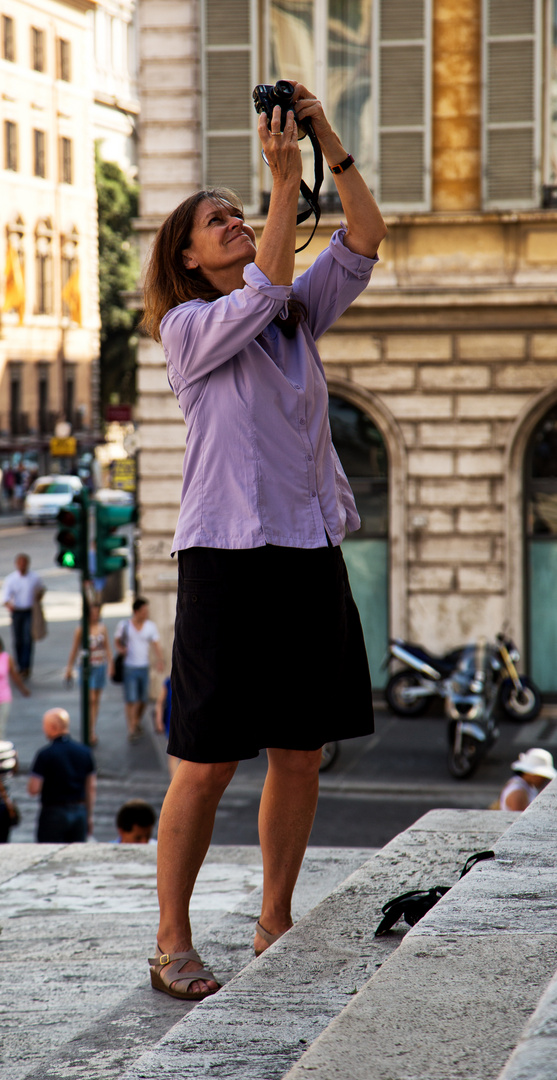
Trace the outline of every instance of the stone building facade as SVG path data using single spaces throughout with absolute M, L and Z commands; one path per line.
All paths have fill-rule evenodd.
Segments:
M 407 637 L 440 651 L 508 625 L 545 691 L 557 691 L 555 607 L 557 574 L 553 575 L 557 461 L 553 439 L 557 389 L 556 12 L 554 1 L 432 0 L 375 0 L 360 5 L 362 20 L 369 13 L 370 108 L 359 98 L 359 120 L 371 125 L 370 180 L 390 228 L 368 290 L 319 342 L 331 393 L 382 445 L 384 465 L 375 478 L 371 450 L 365 487 L 359 467 L 351 475 L 371 515 L 362 536 L 345 542 L 347 560 L 361 608 L 377 684 L 380 655 L 388 634 Z M 140 167 L 142 207 L 138 226 L 144 257 L 160 221 L 179 201 L 202 184 L 226 179 L 244 189 L 246 205 L 266 182 L 255 156 L 229 154 L 210 104 L 218 83 L 245 69 L 245 85 L 274 78 L 275 57 L 292 42 L 290 77 L 298 77 L 297 37 L 287 38 L 301 7 L 326 16 L 325 0 L 294 6 L 287 0 L 257 4 L 234 0 L 217 34 L 218 0 L 140 0 L 140 78 L 142 109 Z M 167 385 L 161 348 L 143 338 L 139 352 L 142 536 L 142 584 L 170 649 L 177 573 L 168 556 L 179 502 L 185 433 L 178 407 Z M 325 245 L 340 215 L 324 212 L 317 234 L 296 265 L 300 272 Z M 242 15 L 258 23 L 247 50 L 234 37 Z M 240 145 L 248 125 L 233 106 L 233 136 Z M 376 493 L 387 499 L 383 524 Z M 264 220 L 252 205 L 258 228 Z M 420 99 L 417 113 L 407 104 Z

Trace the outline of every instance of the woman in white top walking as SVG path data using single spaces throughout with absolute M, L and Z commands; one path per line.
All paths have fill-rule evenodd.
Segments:
M 149 619 L 149 604 L 145 598 L 138 598 L 134 601 L 131 619 L 121 621 L 116 629 L 115 649 L 124 656 L 124 694 L 129 741 L 135 741 L 142 734 L 141 721 L 148 698 L 149 684 L 149 652 L 151 645 L 155 653 L 157 670 L 161 673 L 164 669 L 163 658 L 159 643 L 159 634 L 155 623 Z

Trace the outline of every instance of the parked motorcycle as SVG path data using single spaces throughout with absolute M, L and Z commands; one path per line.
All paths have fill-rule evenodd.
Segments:
M 396 659 L 405 665 L 404 669 L 395 673 L 388 681 L 385 691 L 386 698 L 390 707 L 397 715 L 410 718 L 423 715 L 436 697 L 446 699 L 452 675 L 469 646 L 460 647 L 440 657 L 421 647 L 396 638 L 390 641 L 383 667 Z M 520 656 L 513 641 L 502 633 L 498 633 L 493 644 L 486 644 L 486 650 L 493 675 L 493 680 L 497 690 L 496 709 L 511 721 L 525 723 L 533 720 L 540 713 L 542 702 L 540 692 L 533 681 L 526 676 L 518 674 L 516 666 Z
M 465 779 L 475 772 L 482 759 L 499 735 L 495 720 L 498 692 L 496 669 L 493 665 L 492 648 L 482 637 L 473 645 L 464 648 L 457 666 L 447 683 L 447 692 L 445 698 L 445 711 L 448 721 L 448 738 L 449 746 L 447 760 L 449 771 L 456 779 Z

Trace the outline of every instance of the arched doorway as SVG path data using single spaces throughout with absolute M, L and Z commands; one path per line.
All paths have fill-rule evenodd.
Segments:
M 367 649 L 373 686 L 378 689 L 385 685 L 386 676 L 380 665 L 386 650 L 389 630 L 388 621 L 389 600 L 388 595 L 389 562 L 388 539 L 389 504 L 389 475 L 387 450 L 381 433 L 369 416 L 353 403 L 335 394 L 330 395 L 329 412 L 333 442 L 352 488 L 362 523 L 361 529 L 347 538 L 342 545 L 352 590 L 360 613 Z
M 543 693 L 557 693 L 557 405 L 553 405 L 538 422 L 529 440 L 525 457 L 524 495 L 525 509 L 525 534 L 528 610 L 527 614 L 528 640 L 528 671 Z

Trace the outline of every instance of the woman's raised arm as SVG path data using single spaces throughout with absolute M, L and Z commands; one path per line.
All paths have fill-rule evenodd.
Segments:
M 344 237 L 344 245 L 356 253 L 370 258 L 376 255 L 379 244 L 386 235 L 387 229 L 375 200 L 355 164 L 351 164 L 342 173 L 332 173 L 340 197 L 346 221 L 347 231 Z M 324 113 L 321 103 L 301 83 L 296 83 L 293 98 L 298 120 L 311 119 L 325 159 L 330 168 L 339 166 L 349 158 L 349 154 L 332 128 Z
M 273 182 L 267 219 L 258 247 L 255 262 L 273 285 L 291 285 L 293 276 L 294 264 L 296 219 L 300 180 L 302 175 L 301 155 L 298 147 L 297 130 L 293 112 L 289 112 L 283 133 L 280 129 L 281 109 L 276 105 L 269 129 L 265 112 L 260 115 L 258 127 L 259 136 L 272 174 Z

